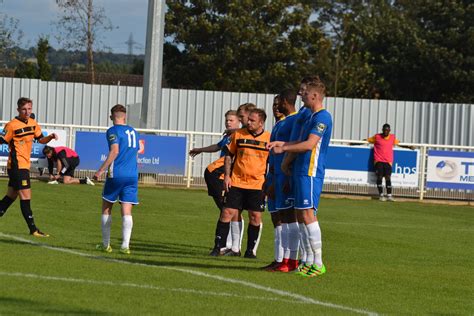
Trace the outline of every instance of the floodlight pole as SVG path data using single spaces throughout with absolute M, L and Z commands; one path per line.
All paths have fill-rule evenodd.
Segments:
M 143 94 L 142 98 L 140 127 L 157 129 L 161 128 L 159 116 L 161 109 L 162 78 L 163 60 L 164 27 L 165 23 L 165 0 L 148 0 L 148 7 L 147 26 L 144 71 Z

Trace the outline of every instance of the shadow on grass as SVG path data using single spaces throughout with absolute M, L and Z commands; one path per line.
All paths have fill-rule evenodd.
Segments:
M 88 315 L 106 315 L 107 313 L 100 311 L 81 308 L 74 308 L 63 306 L 52 306 L 50 302 L 43 302 L 34 300 L 6 297 L 0 297 L 0 304 L 3 315 L 4 311 L 6 316 L 10 312 L 13 314 L 29 314 L 27 313 L 36 314 L 52 314 L 69 315 L 73 314 Z

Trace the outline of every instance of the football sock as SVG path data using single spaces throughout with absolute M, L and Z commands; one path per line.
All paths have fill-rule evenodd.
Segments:
M 110 235 L 112 219 L 111 215 L 106 215 L 102 214 L 101 222 L 102 236 L 102 242 L 104 247 L 108 247 L 110 244 Z
M 133 225 L 133 219 L 131 215 L 124 215 L 122 218 L 122 235 L 123 239 L 122 240 L 122 244 L 121 248 L 129 248 L 129 246 Z
M 260 232 L 260 226 L 256 226 L 252 225 L 249 222 L 248 229 L 248 233 L 247 231 L 248 236 L 247 245 L 247 252 L 251 252 L 255 255 L 258 244 Z
M 239 242 L 239 250 L 242 249 L 242 241 L 244 236 L 245 224 L 243 217 L 240 222 L 239 220 L 240 239 Z
M 386 179 L 386 183 L 387 195 L 391 195 L 392 194 L 392 190 L 391 179 Z
M 5 195 L 1 201 L 0 202 L 0 217 L 4 215 L 7 210 L 15 200 L 13 199 L 12 199 L 6 195 Z
M 310 243 L 307 228 L 308 227 L 304 224 L 300 225 L 301 242 L 303 243 L 303 247 L 305 251 L 306 255 L 305 263 L 309 265 L 312 265 L 314 260 L 314 256 Z
M 379 195 L 383 195 L 383 191 L 382 178 L 377 178 L 376 182 L 378 191 L 379 193 Z
M 299 240 L 300 240 L 299 244 L 300 248 L 299 247 L 300 255 L 300 262 L 301 260 L 304 264 L 306 261 L 306 250 L 304 246 L 303 240 L 304 234 L 304 223 L 298 223 L 299 231 Z
M 87 184 L 87 179 L 83 178 L 85 179 L 79 179 L 80 184 Z
M 314 254 L 314 262 L 312 262 L 318 266 L 318 267 L 322 267 L 323 263 L 322 262 L 322 243 L 320 226 L 318 221 L 317 221 L 307 225 L 306 225 L 308 233 L 308 237 L 310 242 L 311 248 Z
M 298 258 L 298 250 L 300 243 L 298 222 L 288 223 L 288 243 L 289 249 L 290 255 L 289 253 L 289 258 L 295 260 Z
M 229 233 L 230 227 L 230 222 L 224 223 L 219 220 L 217 224 L 215 240 L 215 248 L 219 249 L 219 250 L 225 246 L 226 239 Z
M 22 214 L 29 228 L 30 232 L 31 233 L 35 232 L 37 229 L 36 225 L 35 227 L 34 219 L 30 205 L 30 200 L 20 200 L 20 206 Z
M 274 227 L 274 257 L 276 262 L 282 262 L 283 258 L 283 248 L 281 243 L 282 233 L 282 227 L 281 225 Z
M 230 238 L 230 246 L 229 243 L 229 239 L 228 237 L 227 244 L 226 248 L 232 249 L 233 252 L 239 252 L 240 250 L 241 231 L 240 230 L 240 222 L 231 222 L 231 226 L 230 229 L 231 233 L 229 234 Z
M 289 232 L 288 223 L 282 223 L 281 226 L 281 246 L 283 249 L 283 257 L 287 259 L 289 258 L 289 246 L 288 242 L 289 238 Z

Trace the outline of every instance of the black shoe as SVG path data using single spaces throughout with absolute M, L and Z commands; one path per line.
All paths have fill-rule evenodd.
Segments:
M 217 257 L 221 255 L 220 250 L 219 248 L 215 248 L 210 252 L 209 256 L 212 256 Z
M 263 270 L 272 270 L 276 267 L 280 265 L 280 263 L 275 261 L 274 261 L 269 264 L 263 267 L 260 268 Z
M 256 255 L 252 254 L 254 253 L 250 251 L 246 251 L 244 255 L 244 258 L 256 259 L 257 258 Z
M 225 249 L 222 253 L 221 251 L 221 255 L 226 256 L 235 256 L 239 257 L 241 256 L 241 252 L 240 251 L 236 252 L 235 252 L 231 249 Z

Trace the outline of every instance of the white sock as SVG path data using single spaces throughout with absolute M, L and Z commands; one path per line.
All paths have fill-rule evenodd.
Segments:
M 231 236 L 231 241 L 230 248 L 228 244 L 227 247 L 228 248 L 235 252 L 239 252 L 240 251 L 240 247 L 241 233 L 240 228 L 241 222 L 235 222 L 231 221 L 231 227 L 230 231 L 229 236 Z
M 307 225 L 306 225 L 308 232 L 308 238 L 310 242 L 311 248 L 314 254 L 314 262 L 318 267 L 322 267 L 323 264 L 322 259 L 322 243 L 320 226 L 318 221 L 317 221 Z
M 283 249 L 283 258 L 288 259 L 290 254 L 288 241 L 289 239 L 289 232 L 288 223 L 282 223 L 281 226 L 281 246 Z
M 233 229 L 234 231 L 233 223 L 235 223 L 231 221 L 230 223 L 230 227 L 229 232 L 227 236 L 226 243 L 226 247 L 224 248 L 231 249 L 233 245 Z
M 122 217 L 122 235 L 123 239 L 121 248 L 129 248 L 129 246 L 133 225 L 133 220 L 131 215 L 126 215 Z
M 263 228 L 263 222 L 261 222 L 260 225 L 259 234 L 257 240 L 253 249 L 252 250 L 253 253 L 256 257 L 258 247 L 261 239 Z
M 295 260 L 298 258 L 298 250 L 300 243 L 300 234 L 298 225 L 297 221 L 293 223 L 289 223 L 288 226 L 288 242 L 289 254 L 289 258 Z
M 283 249 L 281 240 L 282 236 L 282 226 L 279 225 L 274 228 L 274 253 L 275 261 L 278 262 L 282 262 L 283 258 Z
M 244 220 L 242 217 L 241 221 L 237 222 L 239 223 L 240 237 L 239 246 L 239 250 L 240 250 L 242 246 L 242 242 L 244 234 L 244 229 L 245 225 Z
M 104 215 L 103 213 L 101 221 L 102 237 L 102 242 L 104 247 L 108 247 L 110 244 L 110 235 L 112 218 L 111 215 Z
M 309 239 L 309 235 L 307 230 L 307 226 L 304 224 L 300 226 L 301 242 L 303 243 L 303 247 L 305 251 L 306 255 L 306 258 L 305 263 L 308 265 L 312 265 L 314 262 L 314 253 L 313 253 Z
M 304 223 L 298 223 L 299 231 L 299 236 L 300 242 L 299 242 L 300 260 L 304 263 L 306 263 L 306 258 L 307 258 L 306 254 L 306 250 L 304 244 L 303 239 L 305 235 Z

